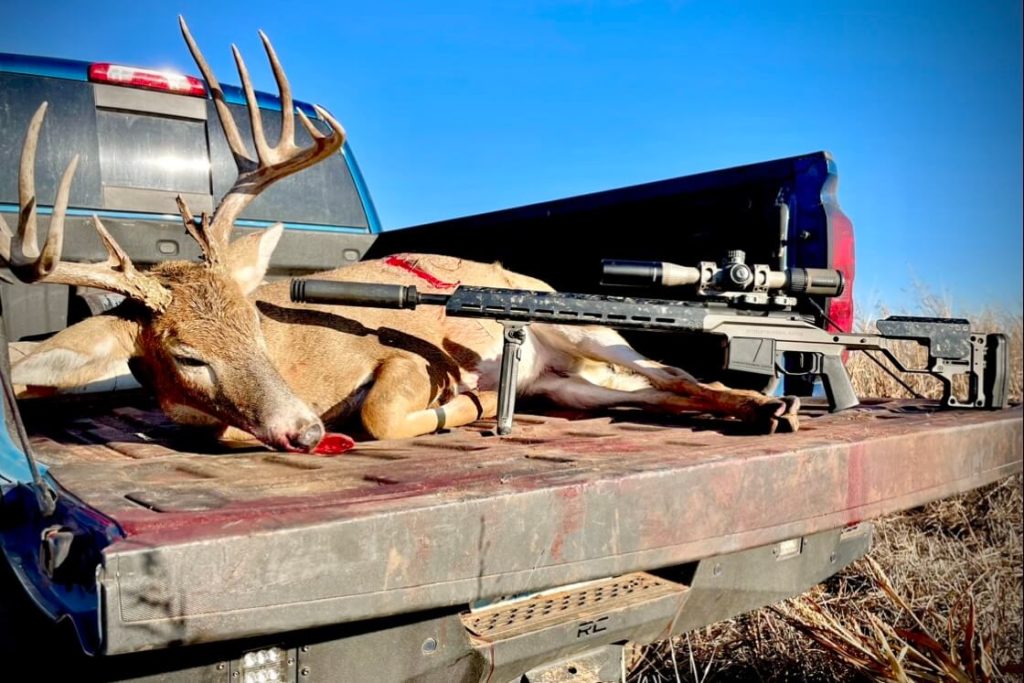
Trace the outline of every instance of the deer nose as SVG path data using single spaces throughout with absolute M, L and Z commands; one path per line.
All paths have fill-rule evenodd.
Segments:
M 291 439 L 294 446 L 306 451 L 311 451 L 315 446 L 319 444 L 324 435 L 324 427 L 318 422 L 314 422 L 302 431 L 296 436 Z

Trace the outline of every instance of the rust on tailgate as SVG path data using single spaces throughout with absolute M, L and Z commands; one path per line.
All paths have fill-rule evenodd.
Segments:
M 272 453 L 260 446 L 230 449 L 173 425 L 153 407 L 117 407 L 80 401 L 72 421 L 30 420 L 35 448 L 58 481 L 83 501 L 119 522 L 130 535 L 199 536 L 317 522 L 522 492 L 559 489 L 553 514 L 562 508 L 567 529 L 577 524 L 574 497 L 581 486 L 603 483 L 625 506 L 644 502 L 647 477 L 665 471 L 683 472 L 691 487 L 678 493 L 689 501 L 684 509 L 660 502 L 652 506 L 641 531 L 653 546 L 672 541 L 670 530 L 686 524 L 700 537 L 739 532 L 803 517 L 833 516 L 836 525 L 883 513 L 905 503 L 958 490 L 975 474 L 1014 469 L 992 454 L 1014 452 L 1019 464 L 1021 408 L 994 413 L 939 411 L 926 402 L 874 402 L 833 416 L 814 406 L 806 408 L 800 433 L 766 437 L 742 435 L 730 421 L 685 417 L 665 421 L 633 411 L 612 412 L 599 417 L 563 413 L 561 417 L 523 416 L 511 437 L 493 437 L 490 422 L 404 441 L 363 442 L 340 457 Z M 1009 421 L 1015 428 L 991 429 L 993 423 Z

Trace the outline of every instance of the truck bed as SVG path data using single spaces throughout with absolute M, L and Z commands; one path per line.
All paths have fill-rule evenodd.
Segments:
M 227 449 L 171 424 L 153 405 L 136 400 L 79 397 L 32 403 L 24 412 L 36 454 L 67 493 L 110 521 L 120 537 L 104 550 L 99 577 L 105 652 L 113 653 L 271 633 L 424 610 L 678 564 L 841 527 L 976 487 L 1022 470 L 1022 408 L 993 412 L 941 411 L 924 401 L 873 401 L 836 415 L 819 405 L 805 405 L 799 433 L 768 436 L 744 435 L 733 422 L 702 416 L 657 418 L 632 410 L 582 414 L 517 415 L 512 436 L 496 437 L 490 421 L 411 440 L 358 443 L 355 449 L 337 456 L 273 453 L 261 447 Z

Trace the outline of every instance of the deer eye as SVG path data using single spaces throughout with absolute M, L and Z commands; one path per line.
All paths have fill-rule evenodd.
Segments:
M 176 363 L 184 367 L 196 368 L 208 366 L 208 364 L 202 360 L 192 356 L 182 355 L 174 355 L 173 357 Z

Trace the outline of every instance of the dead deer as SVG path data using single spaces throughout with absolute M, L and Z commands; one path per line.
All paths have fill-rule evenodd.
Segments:
M 357 413 L 368 435 L 380 439 L 412 437 L 494 416 L 503 328 L 495 322 L 445 317 L 441 308 L 399 311 L 292 304 L 286 282 L 263 284 L 270 257 L 283 231 L 281 224 L 230 242 L 233 223 L 254 197 L 275 181 L 338 153 L 346 133 L 326 110 L 315 108 L 331 130 L 325 135 L 297 111 L 313 143 L 301 148 L 294 141 L 295 108 L 287 80 L 269 40 L 260 32 L 281 96 L 282 133 L 276 147 L 266 141 L 253 88 L 240 52 L 233 48 L 250 115 L 257 158 L 251 158 L 217 81 L 182 19 L 182 35 L 207 83 L 238 168 L 238 179 L 210 216 L 195 218 L 179 200 L 185 228 L 202 248 L 202 262 L 163 262 L 144 272 L 137 270 L 98 219 L 93 222 L 110 256 L 100 264 L 61 262 L 64 216 L 77 157 L 66 168 L 56 194 L 48 234 L 42 250 L 38 248 L 34 180 L 35 152 L 47 105 L 43 102 L 28 126 L 21 158 L 19 189 L 20 221 L 13 235 L 0 218 L 0 255 L 19 279 L 99 288 L 125 295 L 125 303 L 107 313 L 84 320 L 54 335 L 12 366 L 15 384 L 69 388 L 85 384 L 127 361 L 146 386 L 150 386 L 165 413 L 176 422 L 222 430 L 236 428 L 277 449 L 311 451 L 324 436 L 324 423 L 336 424 Z M 637 406 L 665 412 L 701 411 L 735 416 L 769 432 L 780 422 L 795 428 L 796 401 L 700 383 L 684 371 L 642 357 L 613 329 L 535 324 L 529 326 L 518 377 L 519 395 L 544 395 L 560 405 L 586 409 L 610 406 Z M 422 290 L 444 290 L 445 281 L 480 286 L 551 290 L 544 282 L 500 267 L 437 255 L 404 255 L 399 260 L 367 261 L 316 276 L 330 279 L 417 285 Z

